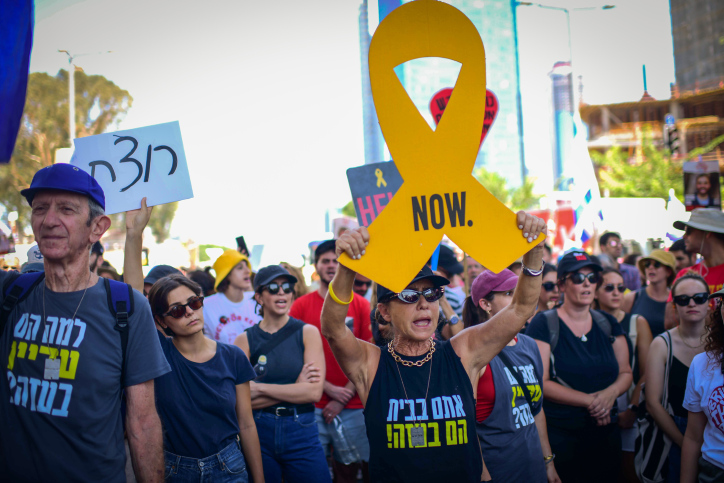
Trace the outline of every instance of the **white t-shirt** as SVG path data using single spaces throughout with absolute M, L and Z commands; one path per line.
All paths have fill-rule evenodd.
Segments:
M 246 292 L 242 301 L 238 303 L 233 303 L 222 293 L 218 293 L 205 298 L 203 310 L 204 320 L 204 330 L 208 337 L 225 343 L 232 344 L 237 336 L 253 325 L 258 324 L 263 318 L 255 313 L 256 303 L 253 297 L 253 292 Z
M 686 390 L 683 407 L 692 412 L 705 412 L 708 421 L 703 434 L 702 456 L 705 460 L 718 467 L 724 469 L 724 376 L 721 370 L 721 364 L 712 361 L 708 353 L 701 353 L 694 357 L 689 370 Z

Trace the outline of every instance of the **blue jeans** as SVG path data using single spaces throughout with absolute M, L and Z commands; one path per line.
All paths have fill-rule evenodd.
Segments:
M 264 474 L 267 483 L 280 483 L 283 475 L 285 483 L 331 483 L 330 472 L 320 442 L 314 413 L 310 412 L 291 416 L 277 416 L 271 413 L 255 410 L 254 417 L 261 446 Z
M 246 468 L 246 463 L 238 442 L 234 441 L 215 455 L 200 459 L 179 456 L 164 450 L 166 470 L 165 468 L 165 481 L 184 483 L 248 483 L 249 479 Z
M 348 442 L 353 445 L 360 456 L 360 461 L 368 462 L 370 452 L 369 443 L 367 437 L 363 409 L 343 409 L 339 415 L 343 423 Z M 330 457 L 330 445 L 333 446 L 333 442 L 331 432 L 334 431 L 334 424 L 327 424 L 324 419 L 322 409 L 316 407 L 315 414 L 320 440 L 326 456 Z M 340 461 L 335 456 L 335 460 Z

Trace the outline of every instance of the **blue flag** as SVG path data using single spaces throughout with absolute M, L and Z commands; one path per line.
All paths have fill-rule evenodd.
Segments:
M 29 70 L 30 54 L 32 46 L 34 19 L 34 9 L 32 0 L 0 0 L 0 58 L 0 163 L 9 163 L 13 151 L 21 120 L 25 102 Z

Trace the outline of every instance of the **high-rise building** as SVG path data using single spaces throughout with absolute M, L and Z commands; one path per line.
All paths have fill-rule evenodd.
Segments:
M 680 91 L 694 90 L 716 86 L 724 82 L 724 32 L 721 28 L 724 24 L 724 2 L 720 0 L 670 0 L 670 7 L 674 45 L 675 74 L 677 85 Z
M 566 190 L 568 185 L 567 179 L 570 175 L 570 156 L 573 138 L 573 125 L 572 72 L 569 62 L 557 62 L 549 74 L 552 84 L 552 99 L 553 125 L 551 135 L 551 143 L 553 150 L 553 179 L 559 189 Z
M 359 24 L 361 64 L 361 70 L 363 110 L 364 152 L 365 164 L 375 163 L 383 161 L 384 141 L 379 124 L 374 104 L 371 90 L 368 59 L 371 37 L 369 33 L 368 16 L 368 5 L 367 0 L 363 0 L 360 7 Z
M 499 106 L 497 117 L 489 131 L 476 160 L 476 166 L 482 166 L 505 177 L 509 186 L 519 186 L 526 172 L 522 144 L 522 121 L 520 111 L 520 94 L 517 55 L 517 41 L 514 3 L 509 0 L 451 0 L 447 2 L 460 10 L 471 20 L 478 30 L 485 46 L 487 86 L 498 98 Z M 442 88 L 454 86 L 460 66 L 438 58 L 424 58 L 404 63 L 404 84 L 412 100 L 431 126 L 435 126 L 429 110 L 429 103 L 435 93 Z

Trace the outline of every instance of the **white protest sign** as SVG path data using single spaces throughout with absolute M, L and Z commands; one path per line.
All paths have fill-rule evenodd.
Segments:
M 70 163 L 84 170 L 93 176 L 103 189 L 106 201 L 106 214 L 112 214 L 140 208 L 142 198 L 147 197 L 148 207 L 186 199 L 194 198 L 180 130 L 179 123 L 176 121 L 162 124 L 74 139 L 75 151 Z

